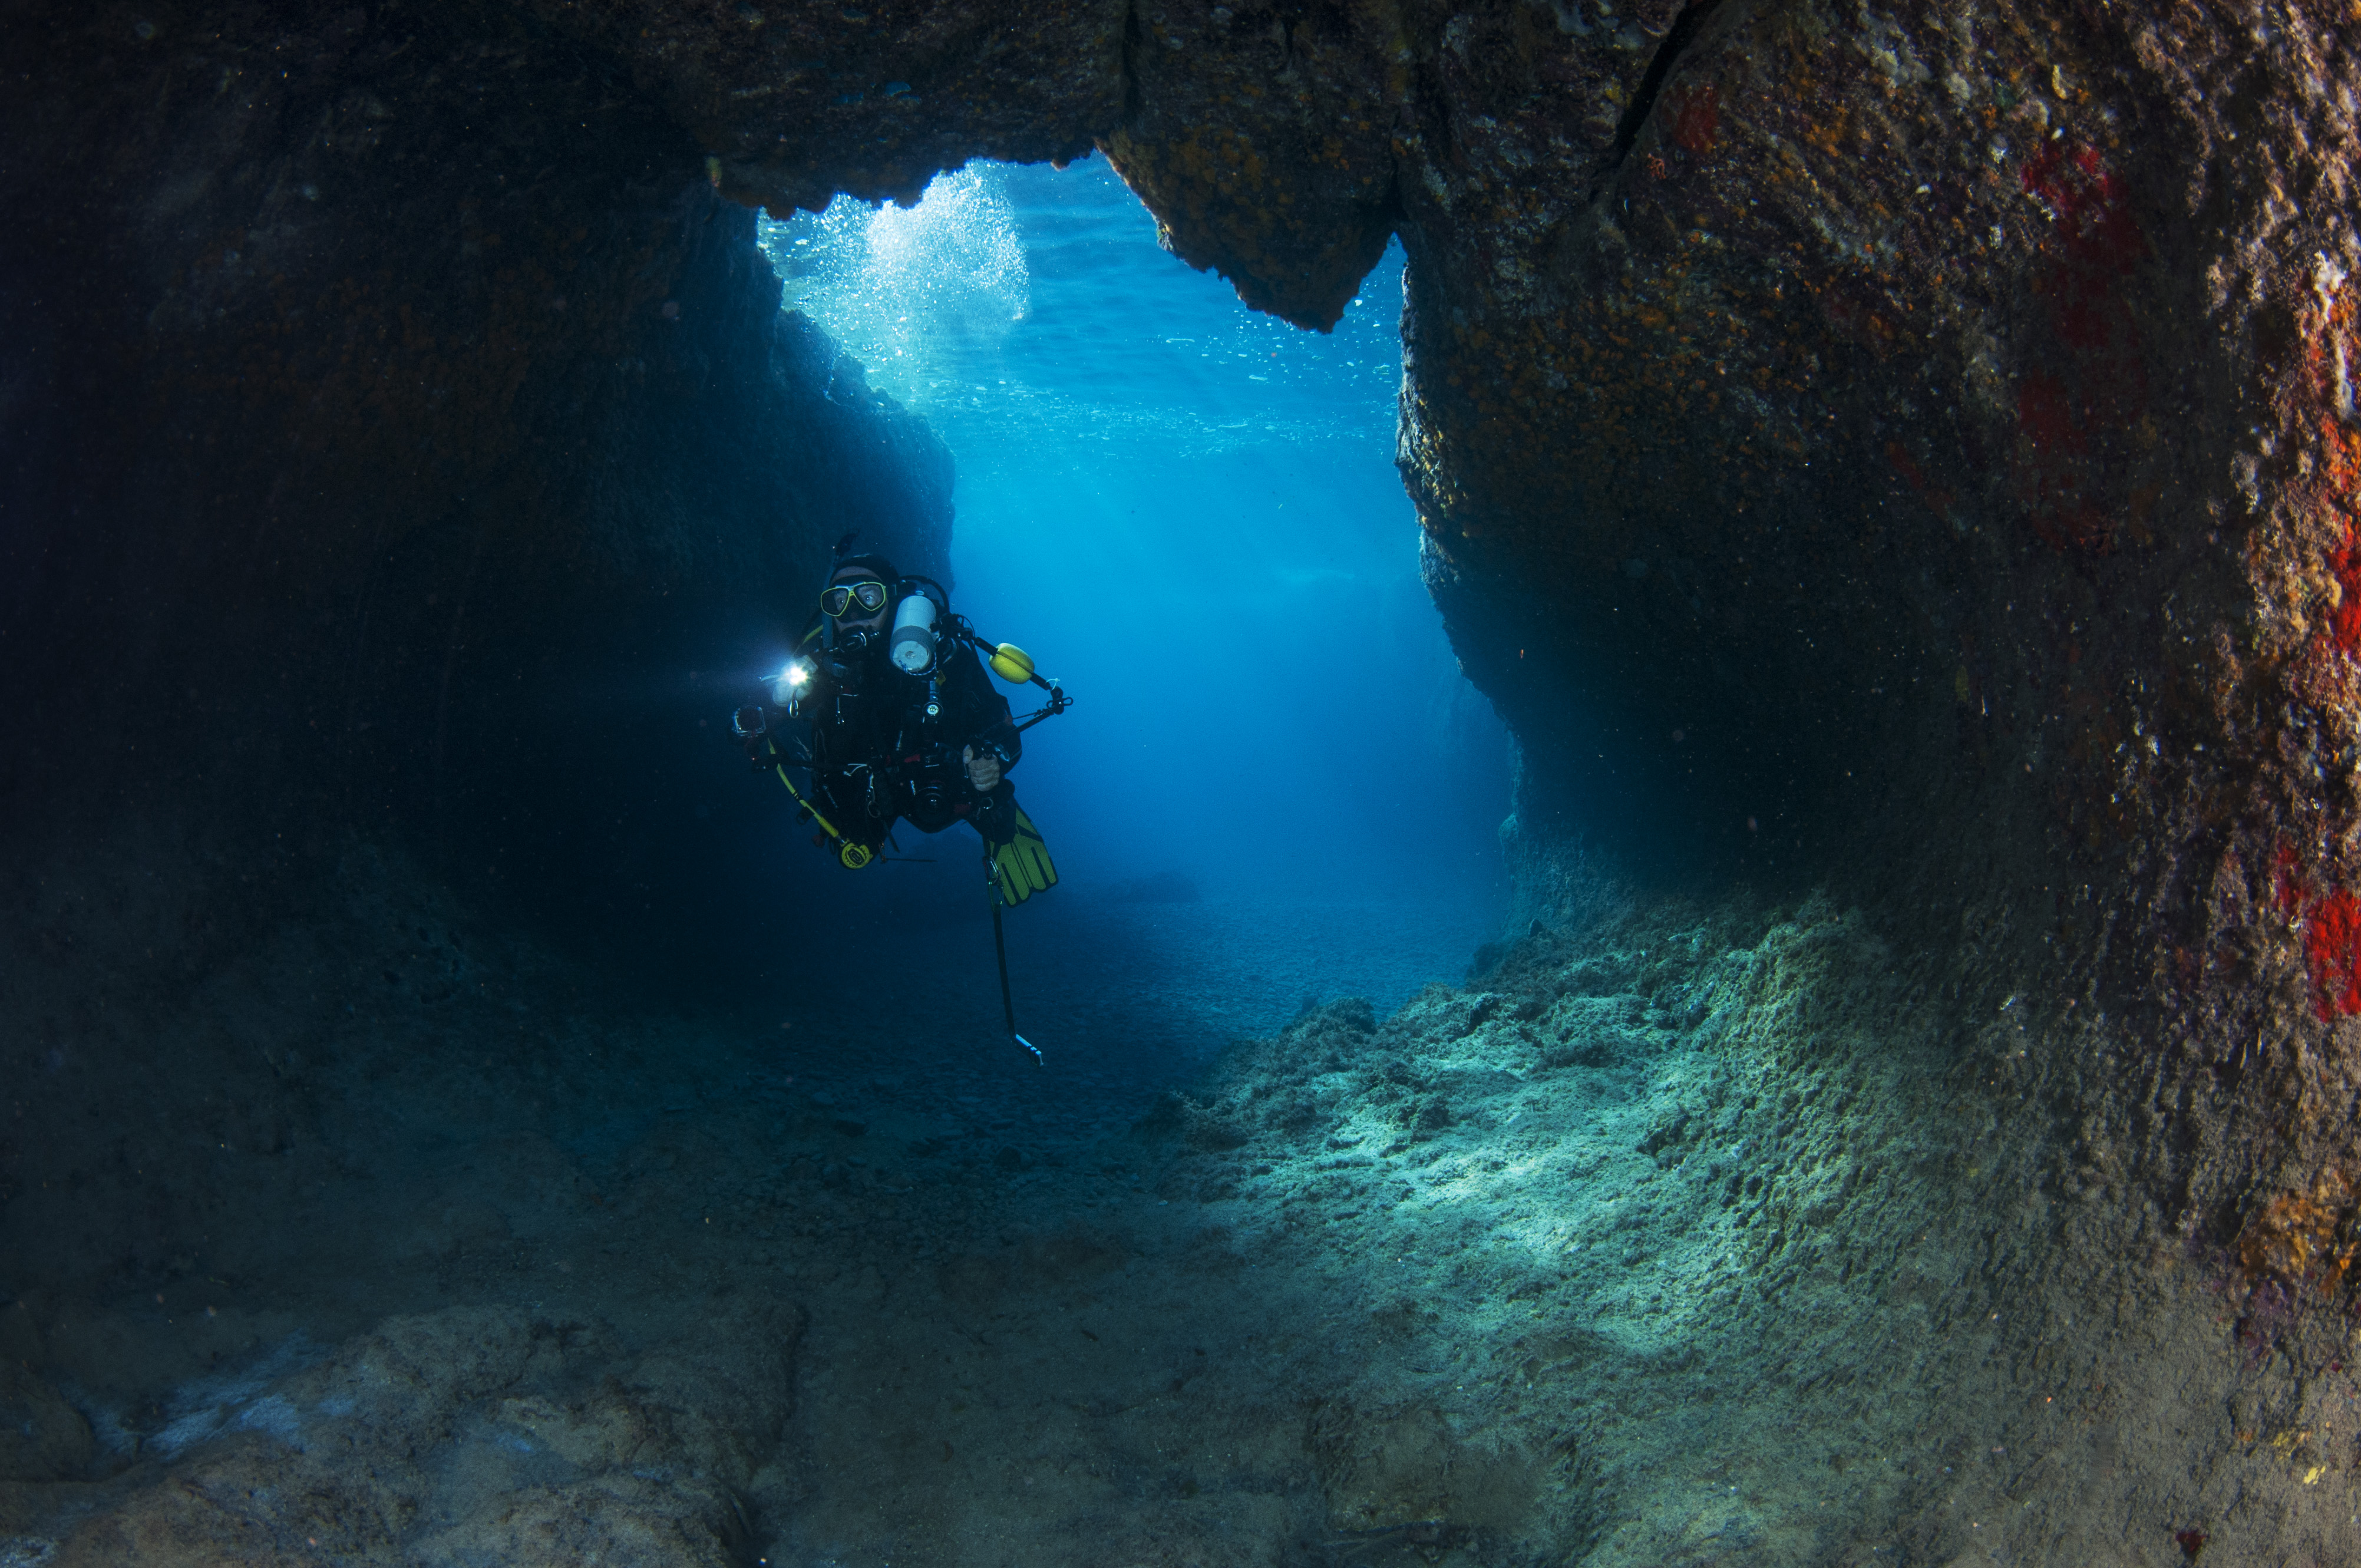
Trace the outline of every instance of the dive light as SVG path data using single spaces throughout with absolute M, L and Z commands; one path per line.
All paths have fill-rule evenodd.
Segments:
M 773 689 L 774 701 L 783 706 L 789 704 L 811 676 L 811 668 L 804 660 L 797 659 L 789 662 L 774 683 Z

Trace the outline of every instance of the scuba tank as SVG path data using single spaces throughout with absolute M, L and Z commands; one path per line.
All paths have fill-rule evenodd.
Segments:
M 896 606 L 888 638 L 889 657 L 896 667 L 912 675 L 928 675 L 938 671 L 940 656 L 958 645 L 964 624 L 963 619 L 951 613 L 948 590 L 933 578 L 911 575 L 895 582 Z
M 889 657 L 895 666 L 912 676 L 925 674 L 934 668 L 938 654 L 937 622 L 939 609 L 933 598 L 917 585 L 924 579 L 911 580 L 894 618 L 889 641 Z

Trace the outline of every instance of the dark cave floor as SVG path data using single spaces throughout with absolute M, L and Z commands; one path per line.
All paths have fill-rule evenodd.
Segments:
M 14 1447 L 0 1446 L 0 1563 L 1369 1564 L 2158 1562 L 2173 1519 L 2209 1519 L 2224 1561 L 2246 1561 L 2227 1522 L 2275 1486 L 2291 1501 L 2256 1541 L 2351 1543 L 2341 1503 L 2268 1450 L 2196 1474 L 2151 1475 L 2131 1457 L 2160 1423 L 2232 1426 L 2266 1387 L 2222 1354 L 2214 1276 L 2182 1255 L 2131 1257 L 2030 1295 L 2011 1261 L 2057 1227 L 2004 1122 L 1966 1116 L 1966 1090 L 2011 1049 L 2005 1019 L 1959 1057 L 1860 918 L 1824 905 L 1626 913 L 1578 936 L 1536 933 L 1466 987 L 1411 983 L 1454 974 L 1482 922 L 1397 905 L 1118 905 L 1076 894 L 1011 919 L 1028 1025 L 1053 1055 L 1046 1069 L 995 1038 L 988 945 L 895 985 L 845 973 L 835 1003 L 728 1022 L 584 1005 L 577 975 L 379 872 L 338 921 L 297 924 L 170 1000 L 129 998 L 78 1027 L 142 1035 L 148 1081 L 77 1084 L 77 1053 L 49 1046 L 41 1116 L 68 1130 L 104 1106 L 126 1130 L 5 1212 L 18 1258 L 0 1321 Z M 2158 1367 L 2152 1385 L 2118 1365 L 2132 1321 Z M 54 1028 L 66 998 L 22 994 L 16 1015 Z

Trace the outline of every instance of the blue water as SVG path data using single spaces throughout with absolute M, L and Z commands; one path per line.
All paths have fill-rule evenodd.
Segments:
M 1417 523 L 1393 466 L 1402 257 L 1397 247 L 1373 273 L 1333 334 L 1312 334 L 1244 308 L 1219 277 L 1195 272 L 1158 247 L 1154 223 L 1102 159 L 1066 170 L 984 164 L 939 178 L 915 209 L 873 208 L 840 199 L 825 213 L 763 224 L 763 243 L 798 308 L 838 337 L 853 377 L 925 415 L 958 462 L 954 604 L 993 639 L 1019 642 L 1077 698 L 1073 710 L 1030 731 L 1016 783 L 1077 894 L 1160 873 L 1189 879 L 1210 903 L 1391 904 L 1456 957 L 1423 978 L 1454 978 L 1501 899 L 1496 829 L 1508 806 L 1509 741 L 1488 705 L 1461 676 L 1417 571 Z M 910 850 L 968 861 L 967 843 Z M 912 893 L 935 874 L 897 867 Z

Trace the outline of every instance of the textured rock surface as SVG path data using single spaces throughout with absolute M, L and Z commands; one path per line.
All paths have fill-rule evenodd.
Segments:
M 1137 25 L 1126 0 L 901 1 L 856 5 L 784 3 L 685 6 L 656 0 L 531 0 L 530 9 L 615 59 L 716 158 L 714 182 L 736 199 L 779 207 L 822 206 L 837 192 L 915 203 L 934 173 L 979 156 L 1022 161 L 1067 160 L 1090 150 L 1092 137 L 1124 113 L 1126 29 Z
M 54 1482 L 78 1478 L 93 1461 L 94 1447 L 88 1421 L 53 1387 L 18 1363 L 0 1364 L 0 1483 Z
M 2246 624 L 2232 435 L 2268 400 L 2253 331 L 2261 294 L 2310 290 L 2309 273 L 2271 258 L 2245 284 L 2236 254 L 2278 257 L 2247 158 L 2182 90 L 2181 71 L 2231 78 L 2246 59 L 2186 12 L 2187 41 L 2164 42 L 2147 14 L 1892 11 L 1860 19 L 1806 5 L 1712 10 L 1669 63 L 1621 161 L 1549 215 L 1481 248 L 1454 236 L 1504 232 L 1483 204 L 1500 181 L 1463 185 L 1420 279 L 1411 323 L 1422 370 L 1406 403 L 1405 465 L 1456 582 L 1471 663 L 1514 705 L 1571 676 L 1591 703 L 1556 748 L 1536 711 L 1537 806 L 1631 802 L 1642 779 L 1721 857 L 1760 865 L 1824 852 L 1835 827 L 1882 811 L 1991 822 L 2025 852 L 2011 875 L 2063 882 L 2060 861 L 2093 856 L 2111 877 L 2126 844 L 2156 840 L 2175 786 L 2124 769 L 2116 747 L 2213 706 L 2213 674 L 2197 670 L 2223 617 Z M 1531 155 L 1552 124 L 1534 100 L 1492 140 L 1496 164 Z M 1488 596 L 1483 585 L 1512 575 L 1537 604 Z M 1538 657 L 1552 677 L 1518 677 Z
M 2138 1564 L 2172 1560 L 2177 1530 L 2206 1532 L 2209 1561 L 2347 1561 L 2353 1554 L 2348 1378 L 2296 1376 L 2287 1348 L 2325 1365 L 2350 1338 L 2345 1316 L 2245 1288 L 2235 1257 L 2205 1246 L 2135 1250 L 2123 1268 L 2056 1267 L 2062 1231 L 2087 1259 L 2119 1245 L 2105 1208 L 2056 1184 L 2028 1038 L 2008 1014 L 1960 1029 L 1858 911 L 1737 902 L 1649 911 L 1510 944 L 1465 988 L 1430 987 L 1391 1017 L 1343 1000 L 1232 1052 L 1207 1080 L 1159 1099 L 1127 1051 L 1039 1070 L 980 1057 L 956 1033 L 975 992 L 935 984 L 899 999 L 919 1030 L 880 1072 L 868 1011 L 802 1011 L 791 1047 L 730 1017 L 653 1018 L 579 1002 L 574 967 L 448 929 L 488 992 L 383 997 L 301 1065 L 313 1114 L 281 1147 L 179 1153 L 152 1133 L 71 1166 L 78 1196 L 10 1208 L 57 1219 L 40 1252 L 106 1261 L 62 1225 L 143 1208 L 165 1167 L 235 1211 L 172 1227 L 198 1249 L 98 1299 L 89 1275 L 0 1308 L 0 1346 L 87 1409 L 103 1442 L 72 1476 L 0 1482 L 0 1553 L 71 1563 L 198 1563 L 320 1547 L 356 1563 L 502 1562 L 563 1552 L 624 1563 L 876 1560 L 916 1564 L 1232 1563 L 1661 1565 L 1985 1560 Z M 226 972 L 196 1012 L 275 1041 L 324 1031 L 286 957 L 264 948 Z M 1136 1026 L 1190 1001 L 1188 981 L 1086 936 L 1109 905 L 1067 927 L 1076 985 Z M 347 918 L 297 923 L 316 970 L 365 972 L 382 921 L 432 922 L 437 901 L 357 868 Z M 88 1066 L 45 1084 L 40 1109 L 65 1123 L 101 1081 Z M 423 1034 L 489 1042 L 522 1014 L 534 1032 L 497 1053 L 414 1050 Z M 1186 932 L 1204 905 L 1131 915 Z
M 1791 5 L 1712 11 L 1669 65 L 1626 156 L 1591 194 L 1568 181 L 1556 221 L 1517 228 L 1501 179 L 1453 184 L 1454 216 L 1415 246 L 1404 451 L 1472 671 L 1505 698 L 1532 751 L 1529 814 L 1635 801 L 1634 778 L 1663 791 L 1643 820 L 1731 846 L 1723 858 L 1911 892 L 1888 907 L 1968 985 L 2023 993 L 2050 1019 L 2028 1047 L 2078 1152 L 2060 1162 L 2160 1223 L 2212 1235 L 2246 1224 L 2246 1255 L 2339 1288 L 2351 1070 L 2341 1045 L 2353 940 L 2343 877 L 2345 476 L 2345 279 L 2357 254 L 2344 214 L 2352 62 L 2340 17 L 2214 9 L 1834 12 Z M 1547 117 L 1494 126 L 1495 169 L 1538 156 Z M 1944 928 L 1962 893 L 1981 930 Z M 1907 905 L 1942 889 L 1920 925 Z
M 145 1442 L 153 1457 L 84 1501 L 101 1508 L 64 1537 L 48 1560 L 62 1565 L 303 1560 L 455 1563 L 561 1560 L 720 1566 L 740 1562 L 752 1530 L 736 1494 L 782 1427 L 791 1404 L 795 1320 L 766 1321 L 760 1309 L 701 1321 L 693 1339 L 651 1350 L 621 1343 L 606 1323 L 479 1306 L 393 1319 L 301 1371 L 266 1363 L 260 1374 L 187 1387 L 174 1423 Z

